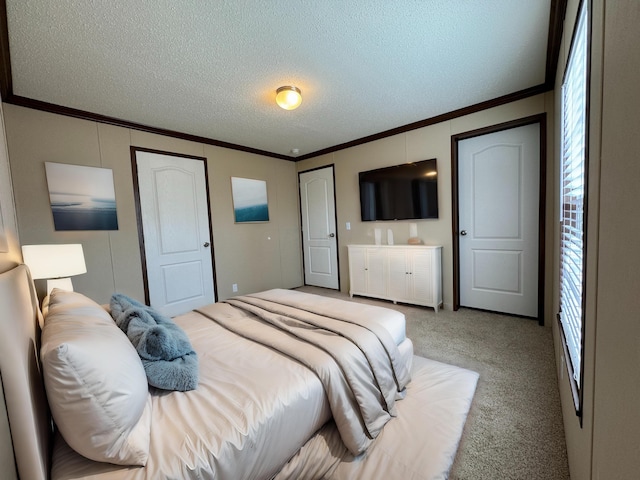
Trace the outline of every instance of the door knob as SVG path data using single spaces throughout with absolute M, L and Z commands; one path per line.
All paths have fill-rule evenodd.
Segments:
M 205 248 L 210 246 L 210 243 L 209 242 L 205 242 L 203 245 Z
M 462 230 L 460 233 L 460 235 L 465 236 L 467 235 L 467 231 L 466 230 Z
M 329 236 L 330 237 L 332 238 L 336 236 L 335 235 L 334 233 L 330 233 Z

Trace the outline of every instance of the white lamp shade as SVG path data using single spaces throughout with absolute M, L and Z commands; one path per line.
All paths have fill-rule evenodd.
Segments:
M 33 279 L 51 279 L 67 277 L 82 274 L 87 272 L 82 246 L 81 244 L 58 244 L 56 245 L 28 245 L 22 246 L 23 259 L 24 263 L 28 266 Z

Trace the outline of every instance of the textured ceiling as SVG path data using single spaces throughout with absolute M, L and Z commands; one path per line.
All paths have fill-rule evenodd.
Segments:
M 287 156 L 295 149 L 305 155 L 540 85 L 544 83 L 551 0 L 222 0 L 218 1 L 190 0 L 6 0 L 13 95 L 107 116 L 142 125 L 193 135 Z M 302 89 L 303 103 L 296 111 L 284 111 L 274 103 L 276 87 L 291 84 Z

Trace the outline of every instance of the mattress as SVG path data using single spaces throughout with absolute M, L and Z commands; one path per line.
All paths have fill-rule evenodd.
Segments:
M 186 393 L 152 390 L 152 423 L 149 461 L 145 467 L 124 467 L 91 461 L 74 452 L 59 435 L 54 442 L 52 479 L 154 479 L 163 478 L 268 479 L 276 475 L 281 468 L 332 417 L 321 381 L 304 365 L 269 348 L 237 335 L 197 312 L 191 312 L 173 319 L 187 332 L 200 361 L 200 378 L 197 390 Z M 403 362 L 410 366 L 413 358 L 413 346 L 404 333 L 404 316 L 393 310 L 350 303 L 307 294 L 293 296 L 312 308 L 330 313 L 334 311 L 356 316 L 380 316 L 382 324 L 399 344 L 399 351 Z M 224 302 L 213 306 L 221 315 L 232 316 L 237 314 L 236 308 Z

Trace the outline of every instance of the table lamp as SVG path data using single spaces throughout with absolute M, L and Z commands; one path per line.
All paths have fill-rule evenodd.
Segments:
M 82 274 L 87 272 L 82 246 L 81 244 L 50 244 L 48 245 L 26 245 L 22 246 L 22 251 L 24 263 L 28 266 L 33 279 L 47 279 L 47 294 L 49 294 L 53 288 L 59 288 L 64 290 L 73 291 L 73 286 L 70 277 L 76 275 Z

